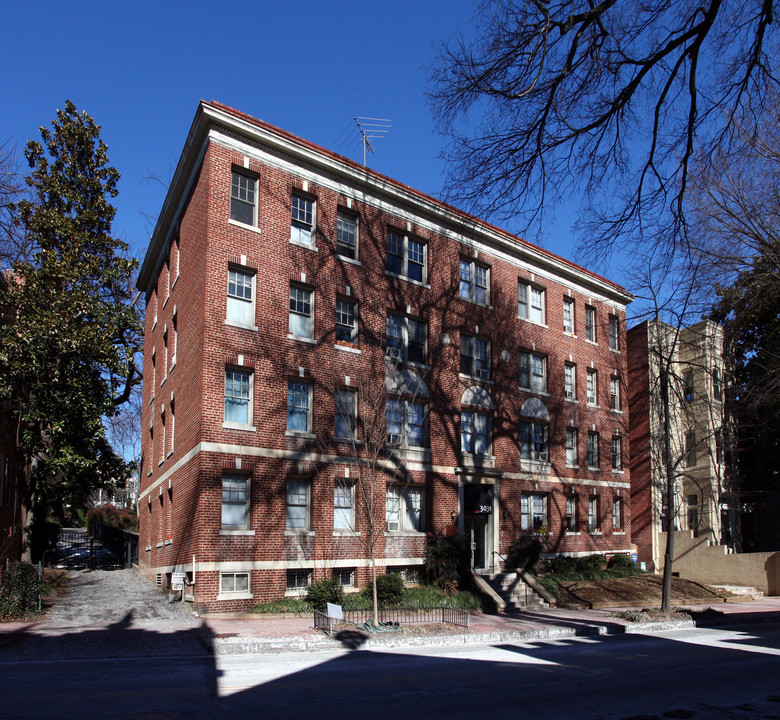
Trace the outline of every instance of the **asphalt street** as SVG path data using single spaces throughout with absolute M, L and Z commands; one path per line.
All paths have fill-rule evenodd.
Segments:
M 372 718 L 546 718 L 602 720 L 662 720 L 666 718 L 693 718 L 697 720 L 780 719 L 780 625 L 775 623 L 716 630 L 679 630 L 648 635 L 610 635 L 500 644 L 320 652 L 212 657 L 206 655 L 140 656 L 129 659 L 83 659 L 5 662 L 0 675 L 0 716 L 6 720 L 46 718 L 109 718 L 127 720 L 166 720 L 170 718 Z

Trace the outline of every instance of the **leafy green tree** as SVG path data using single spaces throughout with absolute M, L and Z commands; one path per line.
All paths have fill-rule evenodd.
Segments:
M 129 476 L 131 467 L 112 448 L 106 437 L 104 417 L 115 414 L 139 379 L 133 360 L 142 338 L 139 317 L 132 300 L 131 277 L 137 262 L 126 257 L 127 245 L 110 234 L 115 211 L 109 200 L 117 195 L 118 171 L 108 163 L 106 146 L 93 119 L 68 101 L 49 128 L 40 127 L 42 142 L 29 141 L 24 152 L 32 172 L 27 179 L 32 197 L 15 205 L 17 217 L 36 252 L 30 261 L 15 262 L 6 293 L 0 293 L 0 317 L 5 319 L 0 331 L 0 397 L 7 399 L 17 431 L 18 456 L 17 471 L 24 516 L 26 558 L 36 551 L 35 538 L 48 513 L 70 503 L 82 503 L 93 490 Z

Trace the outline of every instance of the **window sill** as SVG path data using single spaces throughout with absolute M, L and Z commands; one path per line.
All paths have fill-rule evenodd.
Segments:
M 588 533 L 589 535 L 594 536 L 601 536 L 604 534 L 599 530 L 589 530 Z
M 521 471 L 532 472 L 543 474 L 549 474 L 551 470 L 551 463 L 548 461 L 543 461 L 528 459 L 520 459 L 520 467 Z
M 301 536 L 312 537 L 316 536 L 315 531 L 302 529 L 294 530 L 296 529 L 286 529 L 284 533 L 286 537 L 297 537 Z
M 176 363 L 177 359 L 175 355 L 172 359 L 171 364 L 169 370 L 169 374 L 172 373 L 176 366 Z
M 170 298 L 170 294 L 169 294 L 168 294 L 165 299 L 163 303 L 163 309 L 166 307 Z M 170 293 L 170 291 L 168 292 Z
M 419 530 L 421 531 L 414 530 L 392 531 L 386 530 L 384 533 L 385 537 L 411 537 L 422 538 L 426 537 L 425 531 Z
M 285 437 L 301 438 L 306 439 L 316 439 L 316 435 L 312 433 L 308 432 L 294 431 L 290 430 L 286 430 Z
M 355 438 L 339 437 L 334 437 L 333 442 L 337 444 L 343 444 L 353 446 L 362 446 L 363 442 L 360 440 Z
M 332 537 L 360 537 L 361 533 L 353 530 L 341 529 L 334 529 L 332 533 Z
M 598 342 L 594 340 L 590 340 L 586 338 L 585 342 L 594 346 L 598 346 Z
M 579 404 L 579 402 L 577 399 L 573 398 L 564 398 L 565 402 L 573 404 Z
M 574 332 L 572 331 L 568 331 L 564 329 L 564 335 L 565 335 L 574 339 L 577 339 L 578 335 Z
M 225 319 L 224 324 L 227 326 L 254 331 L 258 331 L 258 326 L 254 325 L 245 324 L 240 322 L 229 319 Z
M 172 544 L 172 539 L 167 539 L 164 543 L 165 546 L 168 546 Z
M 593 403 L 589 402 L 585 404 L 588 408 L 596 410 L 600 410 L 602 408 L 597 403 Z
M 176 277 L 175 277 L 173 282 L 171 286 L 171 291 L 174 289 L 177 283 L 180 276 L 178 273 Z
M 158 467 L 162 466 L 164 463 L 164 458 L 158 461 Z
M 334 349 L 344 352 L 360 355 L 363 353 L 359 348 L 355 348 L 349 347 L 344 345 L 334 344 Z
M 421 282 L 402 275 L 397 274 L 390 271 L 386 271 L 386 276 L 396 279 L 398 279 L 426 289 L 431 289 L 431 286 L 425 282 Z
M 289 589 L 285 590 L 285 597 L 289 597 L 296 598 L 304 597 L 307 593 L 307 587 L 296 589 Z
M 618 536 L 623 536 L 626 534 L 625 531 L 621 530 L 617 530 L 612 532 L 612 534 Z
M 566 536 L 580 536 L 582 532 L 578 531 L 566 531 Z
M 338 253 L 336 253 L 335 256 L 337 259 L 355 266 L 360 267 L 362 266 L 362 262 L 360 261 Z
M 315 345 L 318 343 L 312 338 L 308 338 L 300 336 L 296 336 L 289 333 L 286 335 L 287 339 L 305 343 L 308 344 Z
M 255 530 L 237 529 L 220 529 L 219 536 L 255 536 Z
M 547 329 L 550 327 L 544 322 L 540 322 L 527 318 L 517 315 L 518 319 L 524 322 L 530 323 L 530 324 Z
M 147 552 L 150 552 L 152 550 L 152 546 L 151 545 L 147 545 L 145 548 L 146 553 Z
M 623 414 L 623 410 L 611 408 L 610 411 L 611 412 L 618 415 L 622 415 Z
M 169 458 L 174 454 L 174 450 L 172 449 L 173 450 L 169 451 L 166 457 Z
M 411 361 L 404 361 L 403 364 L 407 366 L 423 370 L 428 371 L 432 370 L 432 366 L 428 364 L 415 362 Z
M 459 299 L 472 305 L 490 310 L 494 309 L 492 305 L 488 303 L 481 303 L 470 298 L 459 295 Z
M 151 476 L 153 471 L 150 469 L 147 473 L 147 477 L 150 477 Z
M 160 387 L 163 387 L 165 384 L 167 380 L 167 375 L 161 380 Z
M 262 231 L 256 226 L 240 222 L 230 218 L 228 220 L 228 224 L 237 227 L 248 230 L 254 232 L 258 234 L 262 234 Z
M 609 348 L 611 352 L 619 355 L 623 353 L 618 349 L 616 349 L 611 347 Z
M 151 330 L 153 331 L 156 329 L 158 322 L 158 318 L 159 317 L 155 316 Z
M 617 469 L 613 468 L 612 471 L 613 474 L 618 475 L 624 475 L 625 471 L 621 469 Z
M 492 385 L 496 382 L 488 378 L 484 378 L 474 375 L 469 374 L 459 373 L 459 380 L 466 380 L 484 383 L 487 384 Z
M 318 248 L 314 244 L 310 244 L 304 243 L 290 239 L 290 244 L 299 247 L 306 249 L 311 251 L 318 252 Z
M 236 600 L 253 599 L 253 593 L 239 592 L 232 593 L 218 594 L 217 600 Z
M 601 472 L 601 468 L 599 467 L 588 466 L 588 471 L 593 472 Z
M 157 544 L 156 542 L 156 548 L 158 548 L 158 549 L 163 547 L 163 543 L 162 542 L 158 542 Z
M 252 432 L 256 432 L 256 428 L 250 424 L 237 423 L 225 421 L 222 424 L 223 429 L 230 429 L 247 431 Z
M 580 469 L 580 466 L 577 464 L 568 464 L 567 462 L 566 467 L 567 469 L 578 470 Z
M 538 396 L 545 397 L 550 397 L 550 393 L 546 391 L 540 391 L 531 389 L 527 387 L 519 386 L 519 389 L 523 392 Z
M 429 463 L 431 459 L 431 450 L 427 448 L 415 448 L 403 447 L 401 448 L 393 448 L 389 450 L 387 454 L 389 458 L 396 458 L 406 462 L 414 462 Z
M 476 468 L 495 468 L 496 457 L 492 455 L 475 455 L 472 453 L 467 453 L 461 452 L 461 465 L 465 467 Z

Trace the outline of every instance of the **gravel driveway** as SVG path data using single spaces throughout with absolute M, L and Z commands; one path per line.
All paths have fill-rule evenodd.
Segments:
M 132 620 L 155 620 L 198 625 L 200 621 L 191 614 L 191 604 L 181 602 L 169 603 L 167 596 L 136 571 L 131 569 L 116 570 L 82 570 L 69 572 L 65 595 L 57 598 L 46 616 L 46 623 L 90 625 L 121 622 L 132 611 Z

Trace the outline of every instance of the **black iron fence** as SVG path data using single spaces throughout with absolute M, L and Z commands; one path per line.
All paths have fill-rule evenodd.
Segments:
M 380 623 L 396 623 L 400 626 L 440 623 L 451 624 L 469 629 L 470 625 L 470 613 L 463 610 L 441 607 L 431 608 L 385 608 L 378 611 Z M 332 618 L 325 613 L 314 610 L 314 627 L 322 630 L 329 635 L 333 634 L 339 621 L 359 626 L 373 619 L 373 610 L 369 610 L 343 610 L 343 619 Z
M 47 551 L 47 555 L 59 567 L 71 569 L 88 568 L 115 569 L 132 567 L 132 563 L 138 563 L 138 534 L 122 530 L 96 523 L 91 536 L 82 528 L 68 528 L 60 529 L 53 552 Z

